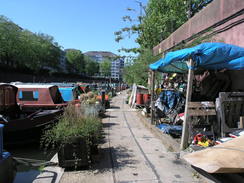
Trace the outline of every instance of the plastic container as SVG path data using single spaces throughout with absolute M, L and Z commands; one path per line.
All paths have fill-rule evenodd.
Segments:
M 143 98 L 144 104 L 148 103 L 150 101 L 151 95 L 149 94 L 143 94 Z
M 139 105 L 143 105 L 144 103 L 143 98 L 143 94 L 139 93 L 137 94 L 136 95 L 136 104 Z

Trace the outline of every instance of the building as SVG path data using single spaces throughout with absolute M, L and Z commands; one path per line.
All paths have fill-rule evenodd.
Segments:
M 112 60 L 114 58 L 118 56 L 114 54 L 114 53 L 106 51 L 91 51 L 83 53 L 88 56 L 92 59 L 99 63 L 103 61 L 104 59 L 108 59 Z
M 111 52 L 105 51 L 91 51 L 84 53 L 84 54 L 88 56 L 92 59 L 99 63 L 100 63 L 104 60 L 107 59 L 111 60 L 111 78 L 113 79 L 122 80 L 122 74 L 124 66 L 124 59 L 122 58 L 120 58 L 115 54 Z
M 122 80 L 122 74 L 124 66 L 124 59 L 120 58 L 116 58 L 118 59 L 113 60 L 111 64 L 111 78 L 119 80 Z

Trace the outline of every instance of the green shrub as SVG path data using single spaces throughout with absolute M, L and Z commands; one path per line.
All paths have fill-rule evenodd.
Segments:
M 90 115 L 86 115 L 82 114 L 81 110 L 80 110 L 73 106 L 68 106 L 65 110 L 63 115 L 60 117 L 59 122 L 50 129 L 44 132 L 41 139 L 41 146 L 46 149 L 50 148 L 50 147 L 54 148 L 58 148 L 60 145 L 64 144 L 69 143 L 71 138 L 81 137 L 82 139 L 86 139 L 88 145 L 94 145 L 94 143 L 98 143 L 101 137 L 102 124 L 100 119 L 94 116 Z

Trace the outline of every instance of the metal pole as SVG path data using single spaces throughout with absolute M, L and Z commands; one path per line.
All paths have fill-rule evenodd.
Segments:
M 193 65 L 193 61 L 191 58 L 188 65 L 189 69 L 188 72 L 188 76 L 187 88 L 186 95 L 186 101 L 184 117 L 183 127 L 182 134 L 181 143 L 181 147 L 180 145 L 181 150 L 183 150 L 187 147 L 188 143 L 189 133 L 189 121 L 188 108 L 188 104 L 191 100 L 192 90 L 192 86 L 194 73 L 192 69 Z
M 151 71 L 151 82 L 152 80 L 151 85 L 152 83 L 151 90 L 151 124 L 154 124 L 154 105 L 155 101 L 154 103 L 154 97 L 155 83 L 155 71 Z
M 0 124 L 0 159 L 2 159 L 3 149 L 3 129 L 4 125 L 2 124 Z
M 105 107 L 105 93 L 107 93 L 103 90 L 102 89 L 101 96 L 102 105 Z

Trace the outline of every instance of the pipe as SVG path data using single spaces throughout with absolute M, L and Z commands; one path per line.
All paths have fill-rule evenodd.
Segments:
M 0 124 L 0 159 L 2 159 L 3 149 L 3 131 L 4 125 L 2 124 Z

